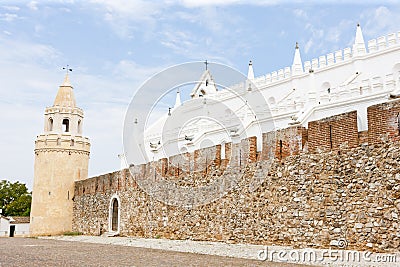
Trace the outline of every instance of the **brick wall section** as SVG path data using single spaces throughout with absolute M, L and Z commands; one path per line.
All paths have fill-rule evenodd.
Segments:
M 274 131 L 270 132 L 264 133 L 262 135 L 262 145 L 261 160 L 265 160 L 272 159 L 275 157 L 276 143 L 276 132 Z
M 225 168 L 229 165 L 231 157 L 231 151 L 232 143 L 226 143 L 224 144 L 225 148 L 225 157 L 223 160 L 221 157 L 221 168 L 220 166 L 221 170 L 227 169 Z
M 399 138 L 399 122 L 400 104 L 400 100 L 393 101 L 371 106 L 367 108 L 368 124 L 368 142 L 371 144 L 378 143 L 382 141 L 382 139 L 388 138 L 393 139 Z
M 352 148 L 358 146 L 359 141 L 358 140 L 357 111 L 353 111 L 351 112 L 345 113 L 338 115 L 329 117 L 321 120 L 309 122 L 308 125 L 308 148 L 311 153 L 321 152 L 322 151 L 339 150 L 343 145 L 347 148 Z
M 303 150 L 306 144 L 307 140 L 308 133 L 306 128 L 301 126 L 295 126 L 284 129 L 281 129 L 275 132 L 269 132 L 263 134 L 263 146 L 261 156 L 262 160 L 266 160 L 274 157 L 278 159 L 283 159 L 288 156 L 297 155 Z
M 238 148 L 240 152 L 240 165 L 244 165 L 251 162 L 256 162 L 257 160 L 257 139 L 254 135 L 253 137 L 249 137 L 245 139 L 241 140 L 240 145 Z
M 193 160 L 194 172 L 202 172 L 207 173 L 212 166 L 216 166 L 218 163 L 220 164 L 221 153 L 220 146 L 212 146 L 214 147 L 210 147 L 199 149 L 194 151 L 194 156 Z
M 186 176 L 190 174 L 199 173 L 204 175 L 210 172 L 211 169 L 217 169 L 224 171 L 228 165 L 233 164 L 232 166 L 243 166 L 249 163 L 257 161 L 257 138 L 253 136 L 245 139 L 240 142 L 235 144 L 229 143 L 224 143 L 225 151 L 225 159 L 221 158 L 221 145 L 217 145 L 212 147 L 208 147 L 196 150 L 192 153 L 183 153 L 166 158 L 161 159 L 155 162 L 151 162 L 143 166 L 149 173 L 155 168 L 158 176 L 167 177 L 177 177 L 175 178 Z

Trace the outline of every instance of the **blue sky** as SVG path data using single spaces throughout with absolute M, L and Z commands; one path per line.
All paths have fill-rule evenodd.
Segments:
M 135 91 L 145 80 L 166 67 L 185 62 L 206 60 L 227 64 L 246 74 L 248 61 L 253 60 L 255 75 L 259 76 L 292 64 L 295 42 L 299 42 L 303 61 L 350 46 L 353 42 L 357 23 L 361 23 L 365 41 L 400 30 L 400 5 L 393 1 L 365 1 L 361 4 L 349 1 L 280 1 L 200 0 L 128 1 L 118 0 L 64 1 L 4 1 L 0 2 L 0 144 L 1 150 L 0 179 L 18 180 L 27 183 L 31 189 L 33 178 L 34 141 L 37 135 L 43 132 L 43 113 L 46 106 L 51 106 L 64 76 L 62 68 L 68 64 L 72 67 L 71 82 L 74 86 L 78 105 L 85 110 L 84 134 L 91 138 L 92 145 L 89 175 L 91 176 L 119 169 L 117 154 L 122 152 L 122 129 L 125 110 Z

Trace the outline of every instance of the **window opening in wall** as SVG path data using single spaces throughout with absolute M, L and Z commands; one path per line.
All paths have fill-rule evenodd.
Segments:
M 53 119 L 51 118 L 49 118 L 49 126 L 48 130 L 51 131 L 53 130 Z
M 208 159 L 206 155 L 205 168 L 205 174 L 207 175 L 208 161 Z
M 81 133 L 81 120 L 79 120 L 78 123 L 77 130 L 80 135 Z
M 283 143 L 281 139 L 279 142 L 279 159 L 282 159 L 283 147 Z
M 70 196 L 69 195 L 69 190 L 67 193 L 67 198 L 69 201 Z
M 332 135 L 332 127 L 333 126 L 329 125 L 329 134 L 330 146 L 331 150 L 333 148 Z
M 70 146 L 74 146 L 74 139 L 71 139 L 70 144 Z
M 112 231 L 118 231 L 118 200 L 116 198 L 113 200 L 112 209 Z
M 241 156 L 242 152 L 241 154 L 241 148 L 239 151 L 239 167 L 241 167 L 241 163 L 242 155 Z
M 63 127 L 63 132 L 69 132 L 69 120 L 67 119 L 63 119 L 62 123 Z

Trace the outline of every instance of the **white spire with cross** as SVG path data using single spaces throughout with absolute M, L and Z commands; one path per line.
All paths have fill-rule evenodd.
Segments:
M 303 67 L 301 58 L 300 53 L 298 42 L 296 42 L 295 51 L 292 67 L 292 71 L 293 75 L 301 74 L 305 71 L 303 71 Z
M 174 109 L 180 106 L 181 104 L 180 91 L 178 88 L 177 92 L 176 97 L 174 108 Z
M 248 69 L 247 79 L 250 80 L 254 80 L 254 72 L 252 62 L 250 59 Z
M 353 45 L 353 56 L 360 56 L 365 54 L 366 53 L 366 49 L 364 40 L 360 24 L 357 24 L 356 34 L 355 39 L 355 41 Z

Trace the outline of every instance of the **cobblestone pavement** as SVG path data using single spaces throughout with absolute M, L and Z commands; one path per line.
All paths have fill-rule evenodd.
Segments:
M 295 264 L 264 262 L 260 261 L 225 257 L 177 252 L 161 250 L 113 245 L 63 241 L 28 238 L 0 238 L 0 267 L 17 266 L 220 266 L 267 266 L 276 267 L 303 266 Z

